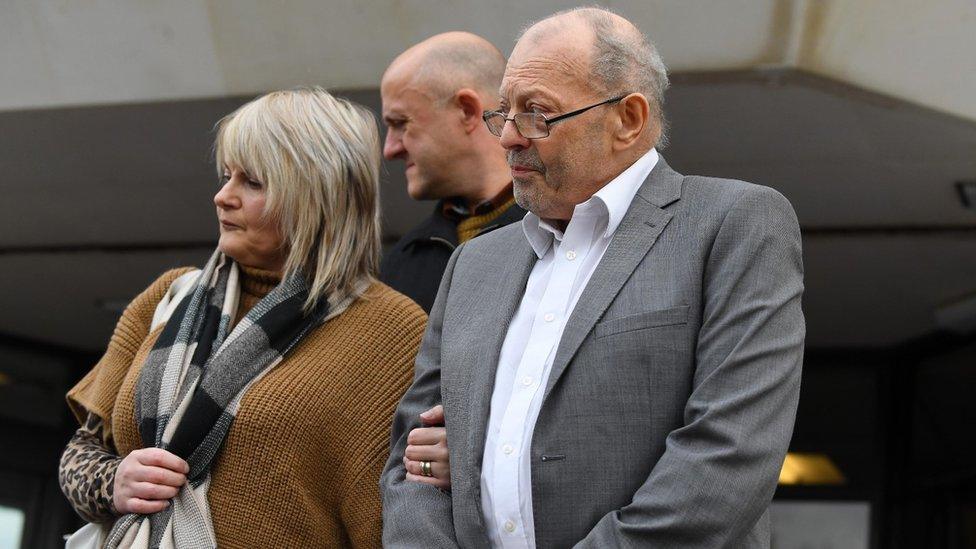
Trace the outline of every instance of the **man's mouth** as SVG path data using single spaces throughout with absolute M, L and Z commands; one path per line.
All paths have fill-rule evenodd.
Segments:
M 545 167 L 541 161 L 536 155 L 532 154 L 528 151 L 509 151 L 507 158 L 513 176 L 526 175 L 533 171 L 541 174 L 545 174 Z
M 535 172 L 539 171 L 530 167 L 522 165 L 513 165 L 509 168 L 511 168 L 512 173 L 518 175 L 522 174 L 526 174 L 530 172 Z

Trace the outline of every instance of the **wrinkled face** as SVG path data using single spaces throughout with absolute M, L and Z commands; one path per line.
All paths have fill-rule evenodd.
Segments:
M 277 224 L 266 218 L 264 214 L 267 194 L 267 188 L 265 184 L 250 178 L 246 172 L 238 167 L 225 166 L 221 182 L 221 187 L 214 197 L 214 201 L 220 228 L 219 249 L 242 265 L 273 271 L 281 271 L 285 258 L 284 239 Z
M 598 107 L 580 115 L 551 125 L 549 137 L 529 140 L 521 136 L 513 123 L 506 123 L 500 139 L 501 145 L 506 149 L 514 183 L 514 192 L 518 204 L 543 218 L 569 220 L 576 205 L 585 201 L 604 184 L 605 160 L 610 152 L 610 140 L 607 123 L 608 107 Z M 576 45 L 570 40 L 549 39 L 539 43 L 524 38 L 516 46 L 509 60 L 500 91 L 502 111 L 510 117 L 521 112 L 540 112 L 551 118 L 605 99 L 602 93 L 593 89 L 589 81 L 589 47 Z
M 406 78 L 392 75 L 384 78 L 381 88 L 383 119 L 388 129 L 383 152 L 386 160 L 399 159 L 406 163 L 406 178 L 410 197 L 417 200 L 442 198 L 454 195 L 451 182 L 455 176 L 452 169 L 453 145 L 456 141 L 457 126 L 450 110 L 440 105 Z

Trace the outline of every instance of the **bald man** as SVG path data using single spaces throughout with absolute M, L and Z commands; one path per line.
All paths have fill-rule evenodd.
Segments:
M 503 55 L 486 40 L 470 33 L 452 32 L 434 36 L 410 48 L 395 59 L 383 76 L 381 86 L 384 122 L 388 126 L 383 155 L 389 160 L 398 159 L 405 162 L 408 193 L 414 200 L 438 200 L 431 216 L 404 236 L 384 257 L 381 267 L 381 280 L 410 297 L 429 313 L 448 259 L 457 246 L 472 238 L 521 219 L 525 212 L 514 201 L 510 171 L 497 138 L 489 133 L 482 120 L 483 111 L 497 107 L 497 90 L 502 78 L 505 62 Z
M 392 433 L 393 449 L 381 482 L 384 504 L 384 543 L 390 547 L 610 548 L 767 548 L 770 543 L 768 508 L 792 431 L 799 390 L 804 334 L 800 232 L 791 204 L 775 190 L 739 181 L 682 175 L 671 169 L 657 150 L 665 128 L 662 107 L 668 77 L 653 45 L 628 21 L 603 9 L 585 8 L 561 13 L 531 26 L 518 41 L 505 69 L 498 112 L 485 113 L 486 125 L 508 152 L 517 203 L 530 211 L 522 221 L 459 246 L 448 264 L 415 365 L 415 380 L 399 404 Z M 406 480 L 414 465 L 403 460 L 419 411 L 442 402 L 450 457 L 450 492 Z

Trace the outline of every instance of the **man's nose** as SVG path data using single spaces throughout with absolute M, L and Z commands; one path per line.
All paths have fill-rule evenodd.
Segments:
M 523 149 L 529 147 L 531 144 L 530 140 L 523 137 L 517 128 L 515 122 L 511 120 L 507 120 L 503 125 L 499 141 L 502 147 L 507 150 L 514 149 Z
M 384 142 L 383 155 L 385 159 L 392 160 L 402 155 L 405 151 L 402 143 L 402 139 L 392 131 L 388 131 Z

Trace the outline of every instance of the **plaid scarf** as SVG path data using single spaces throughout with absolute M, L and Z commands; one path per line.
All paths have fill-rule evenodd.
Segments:
M 340 304 L 323 300 L 309 315 L 303 312 L 309 289 L 304 277 L 297 275 L 284 280 L 252 308 L 231 331 L 230 326 L 236 314 L 240 291 L 239 271 L 236 262 L 216 251 L 200 274 L 193 289 L 179 302 L 147 357 L 139 378 L 135 399 L 135 410 L 143 446 L 164 448 L 184 459 L 189 465 L 188 481 L 166 509 L 151 515 L 126 514 L 117 520 L 107 538 L 105 547 L 169 548 L 213 548 L 217 546 L 207 499 L 211 465 L 222 445 L 247 390 L 276 365 L 310 330 L 348 306 L 351 298 Z

